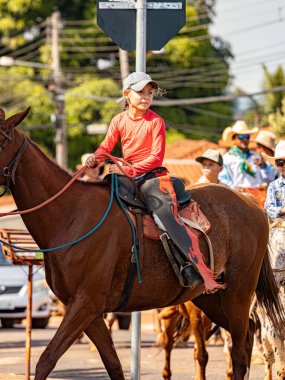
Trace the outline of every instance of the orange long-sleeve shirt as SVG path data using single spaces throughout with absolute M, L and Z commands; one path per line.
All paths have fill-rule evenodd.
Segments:
M 128 111 L 125 111 L 115 116 L 111 122 L 104 140 L 103 141 L 95 152 L 96 159 L 101 154 L 106 152 L 110 153 L 120 138 L 121 142 L 123 155 L 124 160 L 134 163 L 133 168 L 135 171 L 133 177 L 143 174 L 156 168 L 162 165 L 165 152 L 165 124 L 163 119 L 154 112 L 149 109 L 144 115 L 144 116 L 138 119 L 133 119 L 128 115 Z M 131 175 L 131 169 L 127 167 L 123 167 L 127 174 Z M 100 162 L 104 160 L 104 158 L 99 158 Z

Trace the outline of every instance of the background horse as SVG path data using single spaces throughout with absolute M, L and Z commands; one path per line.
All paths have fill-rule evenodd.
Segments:
M 265 363 L 265 380 L 273 380 L 273 365 L 275 362 L 275 367 L 276 379 L 281 380 L 285 379 L 285 354 L 284 335 L 284 331 L 276 329 L 267 314 L 267 310 L 262 307 L 258 307 L 256 311 L 261 322 L 262 349 Z M 280 291 L 280 298 L 284 308 L 285 304 L 285 251 L 284 247 L 285 239 L 285 228 L 284 224 L 280 225 L 276 222 L 277 225 L 271 230 L 270 247 L 270 253 L 273 269 L 274 267 L 274 275 L 276 283 Z
M 173 306 L 162 309 L 158 316 L 163 322 L 164 328 L 159 339 L 165 351 L 165 362 L 162 375 L 165 380 L 170 380 L 172 375 L 170 367 L 171 354 L 173 345 L 178 338 L 182 336 L 187 341 L 192 330 L 195 339 L 194 350 L 195 380 L 206 380 L 206 367 L 208 360 L 208 354 L 206 348 L 206 341 L 211 329 L 212 323 L 203 312 L 190 301 L 187 302 L 177 306 Z
M 263 210 L 245 197 L 221 185 L 204 185 L 192 188 L 191 195 L 200 204 L 212 227 L 210 237 L 215 255 L 215 274 L 223 273 L 227 288 L 210 295 L 205 295 L 203 284 L 192 290 L 181 287 L 159 241 L 144 240 L 144 252 L 142 272 L 142 285 L 135 281 L 126 306 L 118 311 L 128 311 L 152 309 L 182 303 L 191 299 L 212 321 L 230 332 L 233 340 L 232 355 L 234 379 L 243 380 L 249 372 L 254 324 L 248 317 L 251 299 L 255 291 L 259 302 L 265 307 L 273 325 L 284 330 L 284 314 L 278 298 L 278 290 L 275 284 L 267 253 L 268 231 L 268 222 Z M 44 255 L 47 282 L 55 294 L 67 307 L 66 315 L 53 338 L 41 356 L 36 367 L 35 380 L 45 380 L 60 358 L 83 330 L 96 346 L 110 378 L 114 380 L 126 379 L 102 314 L 118 309 L 130 263 L 132 243 L 131 229 L 118 203 L 114 202 L 107 218 L 98 231 L 79 243 Z M 60 190 L 72 177 L 60 168 L 32 142 L 14 128 L 25 118 L 29 110 L 16 114 L 5 120 L 5 113 L 0 110 L 0 184 L 5 184 L 8 177 L 12 178 L 11 191 L 18 208 L 22 210 L 31 208 L 48 199 Z M 100 221 L 109 203 L 110 193 L 110 184 L 94 184 L 77 181 L 57 199 L 43 208 L 22 216 L 26 226 L 40 248 L 51 248 L 74 240 L 83 235 Z M 205 256 L 205 261 L 209 263 L 207 243 L 201 238 L 200 247 Z

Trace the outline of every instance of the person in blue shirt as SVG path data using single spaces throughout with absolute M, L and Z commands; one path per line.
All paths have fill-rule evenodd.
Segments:
M 276 146 L 274 156 L 269 156 L 264 154 L 265 158 L 270 162 L 274 163 L 278 168 L 280 172 L 280 176 L 275 180 L 268 185 L 267 195 L 265 205 L 265 209 L 271 220 L 274 220 L 278 218 L 281 218 L 285 220 L 285 140 L 280 140 Z

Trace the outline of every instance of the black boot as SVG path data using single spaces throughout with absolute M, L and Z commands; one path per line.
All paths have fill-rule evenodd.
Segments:
M 185 262 L 185 264 L 181 265 L 180 270 L 180 272 L 185 280 L 185 286 L 191 289 L 193 289 L 202 284 L 203 283 L 203 279 L 202 277 L 190 262 Z

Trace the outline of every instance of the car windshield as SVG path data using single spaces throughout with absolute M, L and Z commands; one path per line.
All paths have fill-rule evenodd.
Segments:
M 11 261 L 7 260 L 4 256 L 2 251 L 2 247 L 0 247 L 0 266 L 8 266 L 12 265 Z

